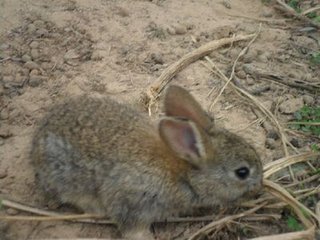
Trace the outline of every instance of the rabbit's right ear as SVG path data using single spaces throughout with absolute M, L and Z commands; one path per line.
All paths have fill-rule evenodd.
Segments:
M 166 116 L 178 117 L 182 118 L 186 118 L 196 123 L 205 130 L 210 129 L 213 125 L 213 119 L 209 117 L 209 115 L 204 111 L 200 105 L 189 92 L 185 89 L 179 86 L 175 85 L 169 85 L 166 89 L 164 97 L 164 111 Z
M 199 129 L 195 123 L 191 121 L 174 118 L 167 117 L 160 120 L 159 125 L 159 132 L 161 139 L 165 142 L 168 147 L 180 157 L 186 160 L 193 165 L 200 168 L 205 162 L 207 158 L 207 146 L 208 140 L 206 134 L 200 129 Z

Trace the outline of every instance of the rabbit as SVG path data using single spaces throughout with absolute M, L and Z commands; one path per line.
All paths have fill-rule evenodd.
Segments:
M 118 225 L 120 232 L 130 239 L 153 239 L 150 229 L 150 224 L 156 221 L 163 220 L 172 215 L 194 207 L 222 205 L 226 206 L 234 204 L 254 193 L 258 192 L 262 185 L 262 165 L 256 150 L 240 137 L 224 129 L 220 129 L 215 126 L 214 121 L 187 90 L 177 85 L 171 85 L 166 88 L 163 101 L 164 115 L 156 122 L 151 121 L 149 117 L 124 104 L 119 103 L 107 97 L 91 97 L 86 95 L 72 98 L 53 107 L 36 132 L 33 140 L 31 154 L 37 182 L 49 198 L 62 203 L 72 204 L 88 213 L 94 213 L 109 217 Z

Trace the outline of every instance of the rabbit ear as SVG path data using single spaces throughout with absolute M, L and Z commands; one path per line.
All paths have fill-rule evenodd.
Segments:
M 200 130 L 198 128 L 194 122 L 190 121 L 184 120 L 166 117 L 160 120 L 159 125 L 159 132 L 162 139 L 169 147 L 172 150 L 180 157 L 188 161 L 193 165 L 199 167 L 203 164 L 207 157 L 206 148 L 205 150 L 206 141 L 206 137 L 204 133 Z
M 166 116 L 170 116 L 177 117 L 186 118 L 196 123 L 205 130 L 210 129 L 213 125 L 213 119 L 210 118 L 206 112 L 202 109 L 200 105 L 194 98 L 190 93 L 183 88 L 175 85 L 169 85 L 166 90 L 164 98 L 164 111 Z

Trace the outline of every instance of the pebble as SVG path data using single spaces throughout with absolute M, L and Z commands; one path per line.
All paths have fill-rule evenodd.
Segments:
M 247 74 L 246 81 L 249 86 L 252 85 L 256 84 L 255 83 L 255 81 L 253 77 L 248 75 Z
M 5 83 L 10 83 L 14 81 L 14 79 L 12 75 L 6 75 L 8 76 L 3 76 L 2 81 Z
M 0 137 L 5 139 L 11 137 L 13 135 L 11 131 L 9 129 L 5 128 L 0 128 Z M 1 114 L 3 112 L 2 110 Z
M 279 107 L 280 112 L 286 114 L 291 114 L 297 111 L 302 108 L 304 104 L 302 96 L 297 98 L 292 98 L 285 101 L 280 104 Z
M 33 41 L 29 44 L 30 48 L 38 48 L 39 46 L 39 42 L 35 41 Z
M 163 64 L 164 62 L 162 54 L 158 53 L 152 53 L 151 55 L 151 59 L 155 62 L 153 63 L 159 64 Z
M 103 55 L 98 51 L 94 51 L 91 56 L 91 60 L 96 61 L 103 59 Z
M 312 96 L 308 95 L 303 95 L 303 99 L 304 103 L 308 105 L 312 105 L 314 102 L 314 98 Z
M 246 79 L 246 74 L 243 70 L 239 70 L 238 72 L 237 70 L 237 76 L 241 79 Z
M 302 146 L 302 141 L 301 140 L 296 138 L 292 138 L 290 142 L 293 146 L 297 148 L 301 148 Z
M 4 88 L 2 84 L 0 84 L 0 96 L 4 95 L 4 91 L 5 92 Z
M 29 24 L 27 28 L 29 33 L 33 33 L 36 29 L 36 26 L 33 24 Z
M 6 213 L 9 215 L 17 215 L 18 213 L 18 211 L 17 210 L 12 208 L 8 208 L 7 210 L 6 208 Z
M 3 50 L 8 50 L 10 46 L 9 44 L 4 43 L 0 45 L 0 49 Z
M 69 50 L 65 53 L 64 58 L 66 60 L 68 60 L 80 58 L 80 56 L 74 49 L 70 49 L 72 50 Z
M 27 62 L 32 60 L 31 56 L 27 55 L 29 54 L 25 54 L 21 57 L 22 61 Z
M 34 69 L 32 70 L 31 70 L 29 75 L 32 76 L 39 75 L 40 73 L 38 69 Z
M 181 24 L 176 25 L 174 26 L 175 32 L 176 34 L 181 35 L 186 34 L 187 32 L 187 27 Z
M 45 26 L 45 22 L 41 20 L 36 20 L 34 21 L 33 22 L 33 23 L 36 27 L 41 28 L 39 27 L 44 27 Z
M 32 58 L 33 59 L 37 59 L 39 56 L 39 51 L 36 49 L 31 49 L 30 53 Z
M 36 87 L 40 85 L 40 84 L 47 78 L 42 76 L 36 75 L 32 76 L 30 76 L 29 82 L 29 86 L 34 87 Z
M 3 179 L 7 177 L 8 176 L 7 171 L 2 169 L 1 171 L 0 169 L 0 179 Z
M 273 15 L 272 9 L 271 9 L 267 7 L 263 7 L 262 11 L 261 12 L 260 16 L 268 18 L 272 17 Z
M 25 67 L 31 70 L 34 69 L 38 69 L 39 67 L 40 66 L 36 63 L 32 61 L 29 61 L 25 63 L 24 66 Z
M 275 130 L 271 129 L 273 130 L 269 130 L 266 136 L 268 138 L 275 139 L 273 140 L 278 140 L 279 139 L 279 135 L 278 134 Z
M 41 37 L 44 36 L 48 36 L 49 33 L 46 29 L 42 28 L 40 30 L 39 28 L 36 32 L 37 35 Z
M 271 150 L 276 148 L 276 141 L 275 140 L 271 138 L 267 138 L 265 142 L 265 144 L 266 148 L 271 149 Z
M 41 64 L 41 68 L 47 70 L 52 69 L 54 65 L 52 63 L 46 62 L 42 62 Z

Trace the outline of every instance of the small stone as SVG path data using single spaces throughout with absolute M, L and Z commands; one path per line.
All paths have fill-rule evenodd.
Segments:
M 0 96 L 3 96 L 5 92 L 5 90 L 2 84 L 0 84 Z
M 271 138 L 267 138 L 265 142 L 265 144 L 266 148 L 271 149 L 271 150 L 276 148 L 276 141 L 275 140 Z
M 170 27 L 167 28 L 167 32 L 171 35 L 175 35 L 176 33 L 174 28 L 170 26 Z
M 116 14 L 122 17 L 128 17 L 129 15 L 129 14 L 128 10 L 122 7 L 116 7 L 115 12 Z
M 20 85 L 21 87 L 23 83 L 26 79 L 26 77 L 18 73 L 17 73 L 14 80 L 15 83 Z
M 102 54 L 98 51 L 94 51 L 91 56 L 91 60 L 96 61 L 103 59 L 103 58 Z
M 34 69 L 32 70 L 31 70 L 29 75 L 32 76 L 39 75 L 40 73 L 38 69 Z
M 239 70 L 238 72 L 237 70 L 237 76 L 241 79 L 246 79 L 246 74 L 243 70 Z
M 6 139 L 12 136 L 13 135 L 11 131 L 9 129 L 5 128 L 0 128 L 0 137 Z
M 175 34 L 182 35 L 187 33 L 187 27 L 181 24 L 178 24 L 174 26 L 173 27 L 175 31 Z
M 8 176 L 7 171 L 8 170 L 2 170 L 4 169 L 0 170 L 0 179 L 3 179 L 7 177 Z
M 271 9 L 267 7 L 263 7 L 262 11 L 261 12 L 260 16 L 268 18 L 272 17 L 273 15 L 272 9 Z
M 3 76 L 2 81 L 5 83 L 10 83 L 14 81 L 14 77 L 11 75 L 6 75 L 8 76 Z
M 9 209 L 6 209 L 6 213 L 9 215 L 17 215 L 19 212 L 15 209 L 11 208 L 7 208 Z
M 41 20 L 36 20 L 32 23 L 37 27 L 40 28 L 45 26 L 45 22 Z
M 289 99 L 283 102 L 279 105 L 279 109 L 281 113 L 287 114 L 291 114 L 297 111 L 303 107 L 304 103 L 302 97 L 297 97 L 299 98 L 295 98 Z
M 308 95 L 303 95 L 303 100 L 306 105 L 312 105 L 314 102 L 314 98 L 312 96 Z
M 76 59 L 80 58 L 80 55 L 75 51 L 77 50 L 72 49 L 70 50 L 69 50 L 65 53 L 64 58 L 66 60 Z
M 46 29 L 42 28 L 40 30 L 39 28 L 36 32 L 37 35 L 41 37 L 46 36 L 48 36 L 49 33 Z
M 8 50 L 10 46 L 9 44 L 4 43 L 0 45 L 0 49 L 3 50 Z
M 256 84 L 255 83 L 255 81 L 253 77 L 249 75 L 246 76 L 246 81 L 249 86 Z
M 39 67 L 40 66 L 36 63 L 32 61 L 29 61 L 25 63 L 24 66 L 25 67 L 31 70 L 34 69 L 38 69 Z
M 29 54 L 24 54 L 21 58 L 23 62 L 27 62 L 32 60 L 31 56 L 27 55 Z
M 37 59 L 39 56 L 39 51 L 36 49 L 31 49 L 30 53 L 33 60 L 34 58 L 34 60 Z
M 296 138 L 292 138 L 290 142 L 293 146 L 297 148 L 301 148 L 302 146 L 302 141 L 301 140 Z
M 36 29 L 36 26 L 33 24 L 29 24 L 27 28 L 29 33 L 33 33 Z
M 273 129 L 269 131 L 268 132 L 266 136 L 268 138 L 275 139 L 273 140 L 278 140 L 279 138 L 279 137 L 278 133 L 274 130 Z
M 41 76 L 33 75 L 35 76 L 30 76 L 29 83 L 30 86 L 32 87 L 36 87 L 40 85 L 46 78 L 42 76 Z
M 42 62 L 41 64 L 41 68 L 47 70 L 52 69 L 54 65 L 52 63 L 46 62 Z
M 152 53 L 151 55 L 151 59 L 155 62 L 154 63 L 158 64 L 162 64 L 164 63 L 162 54 L 158 53 Z
M 37 41 L 33 41 L 29 44 L 30 48 L 38 48 L 39 46 L 39 42 Z

